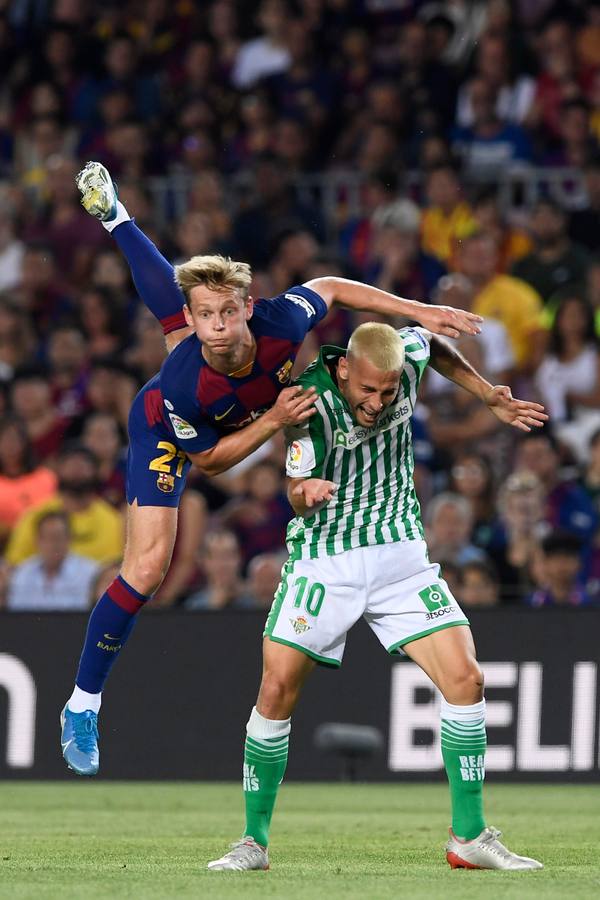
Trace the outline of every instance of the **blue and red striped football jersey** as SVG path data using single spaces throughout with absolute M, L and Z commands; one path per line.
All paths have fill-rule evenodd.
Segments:
M 170 354 L 163 364 L 159 377 L 159 395 L 154 390 L 144 406 L 148 425 L 157 424 L 160 417 L 177 443 L 185 452 L 196 453 L 209 449 L 216 444 L 221 436 L 254 420 L 272 406 L 281 390 L 289 383 L 294 360 L 306 333 L 327 314 L 327 304 L 316 292 L 305 286 L 295 286 L 276 298 L 258 300 L 248 324 L 256 342 L 256 356 L 250 373 L 243 377 L 234 377 L 218 372 L 207 363 L 201 352 L 201 343 L 195 334 L 184 339 Z

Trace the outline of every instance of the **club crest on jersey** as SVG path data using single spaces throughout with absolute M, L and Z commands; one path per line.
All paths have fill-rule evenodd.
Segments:
M 189 439 L 197 436 L 197 432 L 193 426 L 177 415 L 170 412 L 169 415 L 174 431 L 177 437 L 181 439 Z
M 305 298 L 300 295 L 289 293 L 285 293 L 285 299 L 289 300 L 299 306 L 305 311 L 307 318 L 317 315 L 316 314 L 314 306 Z
M 290 622 L 296 634 L 300 635 L 304 633 L 309 630 L 311 626 L 309 626 L 307 621 L 304 616 L 298 616 L 294 619 L 290 618 Z
M 169 473 L 161 472 L 157 478 L 157 486 L 161 491 L 165 493 L 169 493 L 173 492 L 175 485 L 175 477 Z
M 288 381 L 290 377 L 293 364 L 292 360 L 288 359 L 276 372 L 276 376 L 279 382 L 283 384 Z

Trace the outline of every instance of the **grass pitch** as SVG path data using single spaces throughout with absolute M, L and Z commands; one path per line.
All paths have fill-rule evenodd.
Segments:
M 449 870 L 442 849 L 448 820 L 448 793 L 444 785 L 348 785 L 287 784 L 282 788 L 272 830 L 271 871 L 244 873 L 209 873 L 205 862 L 221 855 L 242 829 L 241 792 L 238 785 L 190 783 L 113 783 L 82 780 L 57 784 L 0 783 L 0 898 L 14 900 L 59 900 L 205 898 L 232 900 L 251 898 L 384 900 L 395 898 L 526 900 L 530 898 L 600 898 L 600 786 L 487 786 L 488 821 L 504 829 L 507 844 L 516 851 L 542 859 L 547 867 L 540 872 L 516 873 Z

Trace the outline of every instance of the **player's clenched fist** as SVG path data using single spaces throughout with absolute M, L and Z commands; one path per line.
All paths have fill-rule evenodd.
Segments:
M 274 419 L 279 427 L 298 424 L 310 418 L 315 412 L 314 403 L 317 397 L 317 390 L 312 387 L 306 390 L 299 386 L 292 386 L 281 391 L 276 402 L 267 415 Z
M 304 480 L 299 484 L 293 487 L 292 492 L 293 496 L 303 499 L 306 507 L 311 508 L 318 504 L 326 502 L 332 499 L 338 487 L 334 482 L 316 478 L 313 478 Z

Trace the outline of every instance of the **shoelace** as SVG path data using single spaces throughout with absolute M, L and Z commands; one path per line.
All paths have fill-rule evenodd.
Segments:
M 508 858 L 512 856 L 511 852 L 498 841 L 498 846 L 493 846 L 492 842 L 498 840 L 502 833 L 501 831 L 495 828 L 489 827 L 487 830 L 488 833 L 479 841 L 480 845 L 485 847 L 485 849 L 501 857 Z
M 90 752 L 94 749 L 98 736 L 96 721 L 91 717 L 82 718 L 80 715 L 74 718 L 73 726 L 76 744 L 79 750 L 83 752 Z

